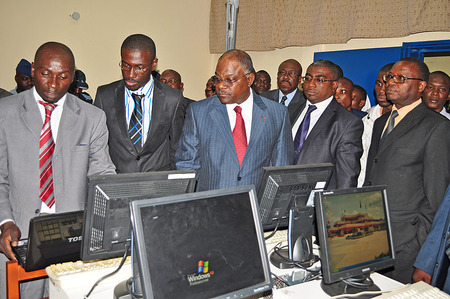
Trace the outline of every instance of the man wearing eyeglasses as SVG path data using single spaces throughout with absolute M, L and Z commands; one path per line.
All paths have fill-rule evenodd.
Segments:
M 328 60 L 317 60 L 309 66 L 304 78 L 304 91 L 307 101 L 301 108 L 293 124 L 292 132 L 294 137 L 295 159 L 295 164 L 332 163 L 335 167 L 327 189 L 356 187 L 360 168 L 360 159 L 362 152 L 361 138 L 363 130 L 363 125 L 360 119 L 340 105 L 333 96 L 338 86 L 338 80 L 342 75 L 342 71 L 339 66 Z
M 387 185 L 387 190 L 395 250 L 396 265 L 393 271 L 385 274 L 403 283 L 410 283 L 415 259 L 430 230 L 433 218 L 443 198 L 444 193 L 450 181 L 450 122 L 444 117 L 429 109 L 421 100 L 422 93 L 426 87 L 429 74 L 428 66 L 420 60 L 412 57 L 406 57 L 397 62 L 383 78 L 386 83 L 386 98 L 393 103 L 392 111 L 383 115 L 375 121 L 368 158 L 365 185 Z
M 198 178 L 197 191 L 211 190 L 232 187 L 250 185 L 258 185 L 263 166 L 286 166 L 292 162 L 293 152 L 291 129 L 286 108 L 276 103 L 258 95 L 250 89 L 255 78 L 251 57 L 245 52 L 238 50 L 231 50 L 224 53 L 219 59 L 216 69 L 214 78 L 217 94 L 212 97 L 191 104 L 187 113 L 183 131 L 175 157 L 177 169 L 192 169 L 197 170 Z
M 277 74 L 277 81 L 279 89 L 277 89 L 261 94 L 262 96 L 285 105 L 288 109 L 290 121 L 292 125 L 299 111 L 306 101 L 302 92 L 298 87 L 301 79 L 302 69 L 301 64 L 294 59 L 288 59 L 280 64 Z
M 94 104 L 105 111 L 107 118 L 107 125 L 110 133 L 109 144 L 110 154 L 118 173 L 125 173 L 169 170 L 174 169 L 174 155 L 182 129 L 184 118 L 183 96 L 180 91 L 172 88 L 153 78 L 151 74 L 157 65 L 156 50 L 154 42 L 150 37 L 140 34 L 135 34 L 126 38 L 121 47 L 121 60 L 120 65 L 122 72 L 123 79 L 98 88 Z

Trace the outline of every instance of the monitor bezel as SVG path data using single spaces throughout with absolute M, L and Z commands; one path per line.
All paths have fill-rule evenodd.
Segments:
M 331 163 L 318 163 L 316 164 L 290 165 L 284 166 L 275 166 L 263 167 L 263 171 L 257 192 L 258 200 L 258 204 L 262 207 L 263 196 L 267 188 L 267 183 L 270 177 L 276 174 L 281 172 L 284 174 L 288 173 L 309 172 L 313 172 L 318 169 L 323 170 L 329 170 L 329 175 L 327 179 L 323 188 L 315 188 L 310 191 L 315 190 L 326 189 L 329 183 L 334 170 L 334 165 Z M 281 216 L 281 221 L 278 229 L 288 227 L 288 220 L 290 206 L 289 208 L 288 206 L 285 215 Z M 263 227 L 265 231 L 272 230 L 277 226 L 276 221 L 272 220 L 271 224 L 267 223 L 263 223 Z M 273 209 L 274 203 L 273 201 L 270 209 Z
M 249 193 L 249 195 L 258 242 L 265 280 L 255 285 L 215 297 L 213 297 L 218 299 L 231 298 L 241 298 L 257 294 L 272 289 L 272 284 L 271 275 L 264 237 L 261 223 L 259 215 L 259 208 L 254 186 L 244 186 L 239 187 L 199 192 L 182 195 L 178 195 L 160 198 L 142 200 L 130 202 L 131 219 L 134 250 L 132 252 L 137 255 L 137 261 L 140 274 L 142 290 L 144 298 L 153 298 L 153 293 L 148 261 L 146 253 L 142 222 L 141 220 L 141 207 L 169 204 L 180 202 L 191 201 L 233 194 L 244 193 Z
M 320 191 L 315 194 L 315 206 L 319 240 L 320 244 L 320 254 L 323 282 L 326 284 L 330 284 L 341 281 L 347 278 L 366 274 L 391 267 L 395 265 L 395 251 L 393 243 L 391 222 L 387 195 L 386 186 L 371 186 L 367 187 L 344 189 L 328 190 Z M 390 259 L 380 261 L 376 261 L 372 263 L 359 266 L 338 272 L 333 273 L 331 266 L 331 258 L 329 248 L 327 227 L 326 229 L 327 219 L 325 214 L 324 201 L 324 196 L 329 195 L 341 195 L 359 193 L 364 193 L 367 192 L 381 192 L 384 209 L 389 246 L 392 256 Z
M 168 181 L 170 175 L 174 179 L 187 179 L 192 181 L 189 184 L 187 192 L 193 193 L 195 189 L 197 175 L 195 170 L 172 170 L 170 171 L 159 171 L 136 173 L 127 173 L 104 175 L 98 175 L 88 176 L 88 187 L 84 210 L 84 221 L 81 248 L 81 260 L 85 261 L 118 257 L 123 255 L 125 248 L 114 250 L 108 250 L 104 249 L 93 251 L 89 248 L 91 241 L 91 229 L 94 219 L 93 213 L 89 213 L 89 211 L 93 211 L 94 200 L 92 200 L 95 195 L 95 191 L 98 186 L 116 184 L 126 185 L 128 183 L 134 183 L 138 181 L 155 180 L 166 177 Z M 131 195 L 115 198 L 111 198 L 111 200 L 126 200 L 131 201 L 149 198 L 149 195 Z M 129 226 L 131 229 L 131 222 Z

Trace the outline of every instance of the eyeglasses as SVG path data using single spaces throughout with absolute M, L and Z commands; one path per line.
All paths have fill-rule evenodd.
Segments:
M 317 77 L 305 76 L 303 79 L 304 82 L 309 82 L 313 81 L 317 84 L 322 84 L 326 82 L 337 81 L 333 79 L 326 79 L 322 77 Z
M 232 79 L 228 78 L 222 79 L 221 78 L 217 76 L 213 76 L 212 79 L 213 83 L 216 85 L 222 82 L 223 82 L 223 84 L 229 87 L 230 87 L 235 83 L 244 77 L 249 75 L 251 73 L 246 73 L 246 74 L 237 79 Z
M 121 69 L 128 72 L 132 69 L 136 72 L 134 73 L 142 73 L 140 74 L 147 72 L 149 69 L 149 67 L 145 67 L 139 66 L 132 67 L 132 66 L 122 61 L 118 63 Z
M 384 75 L 383 76 L 383 81 L 386 83 L 392 79 L 393 79 L 394 83 L 402 84 L 405 83 L 406 80 L 417 80 L 424 81 L 423 79 L 419 78 L 408 78 L 402 75 L 396 75 L 386 74 Z
M 173 84 L 179 82 L 180 80 L 174 78 L 164 79 L 166 78 L 161 78 L 160 81 L 166 84 L 168 83 Z
M 278 76 L 285 76 L 292 77 L 299 76 L 301 75 L 293 72 L 279 71 L 277 72 Z

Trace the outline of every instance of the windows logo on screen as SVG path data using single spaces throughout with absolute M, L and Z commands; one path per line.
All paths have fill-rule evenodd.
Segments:
M 190 286 L 201 284 L 209 281 L 210 278 L 214 275 L 214 271 L 209 271 L 209 261 L 199 260 L 198 263 L 197 267 L 197 271 L 198 272 L 187 275 L 187 277 Z

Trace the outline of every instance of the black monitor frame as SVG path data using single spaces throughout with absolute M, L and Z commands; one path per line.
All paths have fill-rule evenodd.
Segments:
M 391 225 L 387 197 L 386 186 L 372 186 L 359 188 L 322 191 L 315 193 L 315 204 L 318 234 L 320 245 L 320 253 L 322 270 L 323 282 L 322 286 L 327 293 L 326 286 L 335 283 L 340 282 L 348 278 L 367 275 L 374 271 L 385 269 L 394 266 L 395 262 L 395 252 L 393 244 Z M 378 203 L 373 203 L 373 207 L 376 204 L 383 209 L 384 219 L 381 218 L 373 221 L 385 221 L 386 237 L 385 241 L 389 251 L 388 256 L 351 265 L 347 265 L 338 270 L 333 270 L 329 240 L 329 227 L 327 215 L 332 212 L 327 204 L 327 200 L 342 200 L 341 196 L 345 196 L 354 201 L 359 200 L 359 206 L 356 202 L 357 207 L 351 206 L 352 209 L 362 208 L 365 204 L 374 202 L 363 195 L 380 194 L 381 198 Z M 359 234 L 346 235 L 346 239 L 359 238 Z
M 330 163 L 319 163 L 321 164 L 298 165 L 267 167 L 263 167 L 263 172 L 257 193 L 260 207 L 261 219 L 265 231 L 272 230 L 276 227 L 278 228 L 287 228 L 289 224 L 289 211 L 291 207 L 305 206 L 312 190 L 319 189 L 317 190 L 326 189 L 331 177 L 334 166 Z
M 129 207 L 129 201 L 186 193 L 194 192 L 196 181 L 196 172 L 192 170 L 178 170 L 174 171 L 163 171 L 107 175 L 93 176 L 88 176 L 88 196 L 85 203 L 84 222 L 81 252 L 81 259 L 84 261 L 117 257 L 122 256 L 125 250 L 129 250 L 131 238 L 131 227 Z M 160 190 L 154 186 L 161 186 Z
M 254 266 L 254 268 L 258 268 L 264 273 L 259 273 L 264 279 L 236 290 L 231 291 L 227 289 L 225 294 L 220 293 L 213 295 L 213 298 L 241 298 L 268 291 L 272 288 L 272 282 L 261 222 L 260 222 L 258 205 L 253 185 L 233 188 L 200 192 L 178 196 L 173 196 L 161 198 L 130 202 L 131 216 L 131 220 L 133 228 L 133 260 L 137 260 L 140 275 L 133 274 L 134 278 L 140 276 L 140 282 L 142 287 L 143 297 L 149 299 L 154 297 L 154 292 L 152 286 L 156 278 L 151 275 L 149 268 L 149 258 L 147 255 L 148 246 L 155 243 L 145 238 L 142 216 L 143 210 L 147 209 L 158 209 L 158 206 L 171 205 L 183 204 L 189 201 L 193 206 L 197 201 L 199 206 L 202 201 L 213 204 L 215 202 L 231 195 L 236 195 L 235 201 L 243 199 L 239 195 L 244 194 L 248 194 L 251 215 L 246 214 L 242 216 L 246 219 L 253 216 L 253 222 L 256 236 L 257 247 L 260 252 L 254 252 L 255 260 L 260 260 L 259 267 Z M 182 276 L 187 274 L 188 280 L 190 275 L 181 270 L 181 265 L 174 261 L 174 265 L 169 266 L 164 263 L 164 269 L 158 269 L 152 268 L 156 275 L 168 267 L 177 269 L 177 276 Z M 222 235 L 218 234 L 212 241 L 219 247 L 210 249 L 214 252 L 219 252 L 222 256 L 221 250 L 225 250 L 220 244 Z M 234 214 L 245 213 L 240 209 L 235 210 L 229 210 Z M 186 292 L 184 296 L 191 298 L 195 295 Z M 245 244 L 239 243 L 233 243 L 233 246 L 242 246 Z M 166 243 L 157 245 L 159 246 L 168 247 Z M 243 271 L 247 273 L 246 270 L 239 267 L 238 271 Z M 163 221 L 164 218 L 158 217 L 158 221 Z M 220 273 L 222 269 L 216 269 L 216 272 Z M 240 220 L 238 224 L 233 221 L 233 225 L 241 224 Z M 209 265 L 214 270 L 214 263 Z M 195 230 L 190 229 L 189 232 L 195 232 Z M 206 223 L 205 228 L 209 227 Z M 154 259 L 151 260 L 155 263 Z

